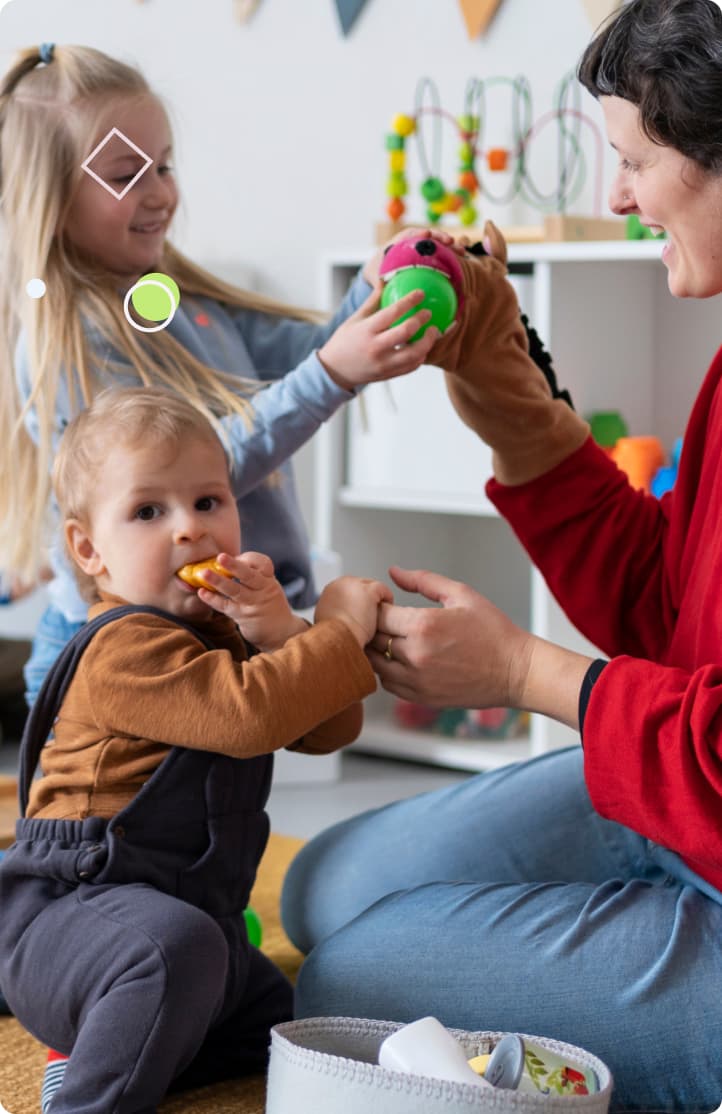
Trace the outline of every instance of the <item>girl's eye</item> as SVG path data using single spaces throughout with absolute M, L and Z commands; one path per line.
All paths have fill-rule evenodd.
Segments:
M 173 165 L 166 164 L 158 167 L 158 173 L 166 175 L 168 174 L 172 174 L 174 171 Z
M 135 518 L 136 518 L 144 522 L 152 521 L 160 515 L 160 508 L 154 505 L 146 505 L 139 507 L 135 513 Z
M 209 511 L 215 508 L 218 504 L 219 500 L 215 497 L 207 496 L 198 499 L 195 504 L 195 508 L 200 511 Z

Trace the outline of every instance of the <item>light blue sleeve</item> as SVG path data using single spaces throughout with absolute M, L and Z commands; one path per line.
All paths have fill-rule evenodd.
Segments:
M 287 318 L 263 312 L 239 309 L 233 312 L 233 317 L 248 351 L 259 378 L 273 380 L 280 378 L 296 367 L 327 340 L 341 323 L 347 319 L 366 300 L 372 289 L 359 271 L 335 314 L 329 321 L 319 324 Z
M 368 296 L 371 288 L 359 273 L 333 319 L 321 326 L 257 312 L 238 310 L 234 317 L 259 378 L 273 380 L 252 397 L 253 413 L 251 427 L 237 414 L 222 420 L 229 441 L 233 460 L 232 476 L 234 491 L 237 499 L 254 488 L 312 437 L 323 423 L 355 395 L 334 383 L 321 364 L 315 351 Z

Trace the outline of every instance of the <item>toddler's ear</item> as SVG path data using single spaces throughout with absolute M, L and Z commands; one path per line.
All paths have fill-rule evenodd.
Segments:
M 68 519 L 65 524 L 65 537 L 68 550 L 71 556 L 85 574 L 92 577 L 97 576 L 104 571 L 104 567 L 101 556 L 95 549 L 91 538 L 85 526 L 78 519 Z

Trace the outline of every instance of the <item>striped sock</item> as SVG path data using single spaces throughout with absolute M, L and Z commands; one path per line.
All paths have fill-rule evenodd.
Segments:
M 41 1093 L 41 1114 L 48 1114 L 53 1097 L 62 1084 L 68 1059 L 68 1057 L 49 1049 L 45 1068 Z

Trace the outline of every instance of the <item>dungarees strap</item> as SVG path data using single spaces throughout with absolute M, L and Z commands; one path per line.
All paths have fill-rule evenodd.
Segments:
M 19 770 L 19 798 L 20 816 L 24 818 L 32 779 L 42 750 L 50 734 L 62 702 L 84 651 L 95 634 L 104 626 L 127 615 L 143 613 L 157 615 L 187 630 L 208 649 L 216 649 L 215 644 L 193 626 L 162 610 L 150 606 L 122 605 L 103 613 L 86 623 L 76 635 L 66 644 L 48 673 L 27 718 L 21 742 Z

